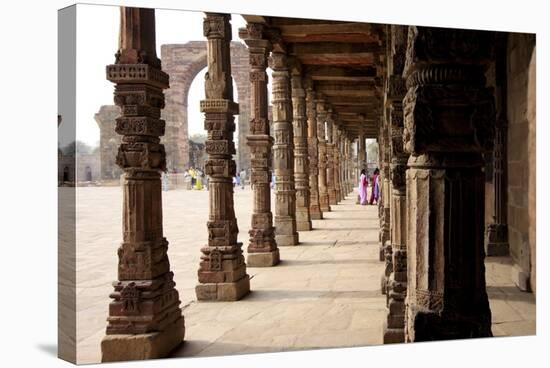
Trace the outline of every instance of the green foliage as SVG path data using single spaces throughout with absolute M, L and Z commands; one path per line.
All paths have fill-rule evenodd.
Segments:
M 207 138 L 207 135 L 203 133 L 198 133 L 191 135 L 189 138 L 189 140 L 194 142 L 195 143 L 200 143 L 204 144 Z

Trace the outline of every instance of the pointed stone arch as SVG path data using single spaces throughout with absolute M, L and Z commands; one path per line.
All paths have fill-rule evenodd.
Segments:
M 163 138 L 167 152 L 167 167 L 171 170 L 174 166 L 179 171 L 189 167 L 188 120 L 188 95 L 193 81 L 200 71 L 207 66 L 205 41 L 191 41 L 184 44 L 167 44 L 161 46 L 161 57 L 163 70 L 170 75 L 170 87 L 166 92 L 166 106 L 162 113 L 163 118 L 166 122 L 166 132 Z M 238 137 L 239 143 L 237 151 L 237 166 L 239 170 L 250 168 L 250 156 L 249 149 L 245 143 L 248 132 L 249 112 L 249 72 L 248 49 L 241 42 L 231 42 L 231 53 L 232 75 L 235 82 L 238 95 L 239 111 L 239 122 Z

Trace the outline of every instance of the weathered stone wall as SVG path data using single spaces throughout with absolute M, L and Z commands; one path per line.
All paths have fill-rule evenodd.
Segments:
M 207 66 L 206 41 L 191 41 L 184 44 L 169 44 L 161 46 L 162 70 L 170 75 L 170 88 L 165 91 L 166 105 L 162 112 L 162 117 L 166 122 L 166 133 L 163 139 L 166 146 L 168 167 L 171 171 L 170 162 L 170 149 L 174 149 L 174 157 L 171 162 L 178 172 L 189 169 L 188 116 L 187 111 L 189 90 L 194 79 L 199 72 Z M 242 43 L 234 41 L 231 45 L 231 62 L 232 74 L 238 95 L 233 97 L 239 104 L 238 126 L 237 170 L 250 168 L 250 155 L 245 138 L 248 133 L 249 113 L 249 70 L 248 49 Z M 200 108 L 196 106 L 191 108 Z
M 120 107 L 113 105 L 103 105 L 94 116 L 94 118 L 100 129 L 100 179 L 118 179 L 123 171 L 116 164 L 116 157 L 121 138 L 122 137 L 115 132 L 115 119 L 120 116 Z
M 70 183 L 74 184 L 86 182 L 97 182 L 100 178 L 100 163 L 99 154 L 96 153 L 92 154 L 87 154 L 77 153 L 75 160 L 73 155 L 60 155 L 58 158 L 58 181 L 61 183 Z M 67 172 L 68 177 L 64 179 L 64 173 Z M 76 169 L 75 166 L 75 161 L 76 163 Z
M 535 291 L 535 205 L 535 35 L 519 34 L 510 33 L 508 41 L 508 80 L 508 147 L 507 151 L 508 159 L 508 221 L 510 252 L 515 264 L 513 276 L 516 283 L 521 289 L 531 289 Z

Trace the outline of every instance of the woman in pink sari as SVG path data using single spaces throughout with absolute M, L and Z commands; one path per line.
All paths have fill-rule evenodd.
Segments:
M 379 179 L 379 170 L 380 169 L 376 168 L 373 175 L 372 180 L 372 189 L 370 199 L 368 203 L 372 205 L 375 200 L 377 204 L 378 203 L 380 194 L 380 189 L 379 182 L 378 177 Z
M 367 203 L 367 183 L 366 171 L 362 168 L 361 172 L 359 184 L 358 188 L 360 200 L 360 204 L 362 205 L 366 205 Z

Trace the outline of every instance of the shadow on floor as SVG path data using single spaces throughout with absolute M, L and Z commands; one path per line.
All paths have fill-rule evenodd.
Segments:
M 381 262 L 376 259 L 348 259 L 336 260 L 332 259 L 328 260 L 286 260 L 282 259 L 277 267 L 291 267 L 295 266 L 318 265 L 332 265 L 351 264 L 364 265 L 371 264 L 375 264 L 379 265 Z
M 243 300 L 249 302 L 262 301 L 260 302 L 268 301 L 295 300 L 328 299 L 348 298 L 357 299 L 381 299 L 381 294 L 379 290 L 345 291 L 310 290 L 297 290 L 275 289 L 254 289 Z
M 375 231 L 379 230 L 379 227 L 347 227 L 349 228 L 341 227 L 324 227 L 322 228 L 317 228 L 317 230 L 330 231 L 352 231 L 356 230 L 367 231 Z
M 236 343 L 229 343 L 218 341 L 194 340 L 185 341 L 168 356 L 172 358 L 197 357 L 195 356 L 207 357 L 231 355 L 254 354 L 291 351 L 296 350 L 311 350 L 315 348 L 296 348 L 288 347 L 266 346 L 251 346 L 246 344 Z M 215 343 L 215 349 L 209 349 L 209 347 Z
M 300 241 L 298 245 L 298 247 L 303 246 L 331 246 L 335 244 L 336 242 L 336 240 L 331 240 L 333 241 Z
M 40 344 L 36 345 L 36 347 L 43 352 L 48 354 L 54 357 L 57 357 L 58 352 L 57 345 L 55 344 Z
M 325 222 L 326 220 L 333 221 L 356 221 L 354 222 L 361 221 L 378 221 L 378 217 L 370 219 L 365 219 L 365 217 L 353 217 L 347 214 L 345 218 L 330 218 L 318 220 L 314 219 L 313 221 Z M 316 229 L 318 228 L 314 228 L 314 230 Z
M 486 288 L 488 295 L 490 299 L 498 299 L 507 300 L 522 301 L 527 302 L 534 305 L 536 304 L 536 300 L 533 294 L 529 292 L 525 292 L 521 290 L 514 286 L 487 286 Z

